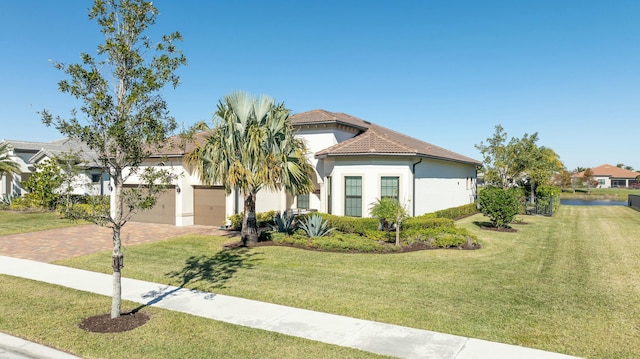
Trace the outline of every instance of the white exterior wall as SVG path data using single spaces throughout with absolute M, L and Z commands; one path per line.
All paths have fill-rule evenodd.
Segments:
M 412 189 L 412 179 L 411 166 L 412 162 L 409 160 L 395 160 L 382 157 L 375 158 L 362 158 L 358 160 L 345 160 L 337 158 L 333 161 L 329 161 L 323 165 L 327 171 L 325 176 L 331 176 L 332 180 L 332 194 L 331 213 L 337 215 L 344 215 L 345 211 L 345 177 L 350 176 L 358 176 L 362 177 L 362 217 L 370 217 L 369 212 L 372 206 L 381 196 L 381 177 L 392 176 L 399 178 L 399 198 L 401 202 L 405 204 L 408 209 L 411 210 Z M 328 197 L 328 184 L 322 187 L 323 199 L 325 202 Z M 328 212 L 328 206 L 324 205 L 319 210 L 323 212 Z
M 611 182 L 611 178 L 607 176 L 594 176 L 594 179 L 598 181 L 603 180 L 604 180 L 604 185 L 598 184 L 597 188 L 611 188 L 612 184 Z
M 475 202 L 476 186 L 475 179 L 476 177 L 475 166 L 436 160 L 425 160 L 416 166 L 416 201 L 415 205 L 416 215 L 419 215 Z

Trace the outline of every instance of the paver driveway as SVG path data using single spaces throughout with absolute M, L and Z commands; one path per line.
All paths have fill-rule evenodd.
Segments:
M 12 235 L 0 236 L 0 255 L 46 262 L 112 249 L 112 229 L 91 224 L 78 226 Z M 122 228 L 121 235 L 123 246 L 146 243 L 188 234 L 225 235 L 230 234 L 215 227 L 201 226 L 191 226 L 179 227 L 175 225 L 129 222 Z

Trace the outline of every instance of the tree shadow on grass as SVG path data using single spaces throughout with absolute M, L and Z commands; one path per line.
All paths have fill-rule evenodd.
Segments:
M 195 289 L 200 289 L 199 287 L 206 289 L 224 288 L 225 283 L 233 277 L 238 270 L 243 269 L 252 269 L 257 258 L 251 258 L 261 253 L 251 251 L 247 248 L 235 248 L 233 249 L 226 249 L 219 252 L 212 256 L 201 255 L 197 256 L 192 256 L 187 259 L 184 266 L 181 270 L 167 273 L 169 277 L 177 279 L 181 281 L 180 287 L 185 287 L 191 284 L 198 283 Z

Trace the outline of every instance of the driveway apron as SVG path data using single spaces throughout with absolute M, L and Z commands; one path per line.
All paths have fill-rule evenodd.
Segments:
M 0 255 L 44 262 L 48 262 L 112 249 L 112 229 L 91 224 L 63 228 L 4 236 L 0 236 Z M 124 247 L 138 244 L 147 243 L 189 234 L 214 235 L 228 235 L 228 233 L 215 227 L 203 226 L 185 226 L 181 227 L 172 225 L 134 222 L 129 222 L 122 228 L 121 235 L 122 243 Z

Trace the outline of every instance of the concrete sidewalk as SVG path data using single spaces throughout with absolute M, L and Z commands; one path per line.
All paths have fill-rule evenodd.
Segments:
M 336 345 L 355 348 L 370 352 L 404 358 L 463 359 L 491 358 L 496 359 L 567 359 L 576 357 L 517 346 L 504 344 L 364 320 L 267 303 L 130 279 L 122 278 L 122 298 L 133 302 L 186 313 L 229 323 L 261 329 Z M 22 259 L 0 256 L 0 273 L 54 284 L 111 297 L 112 276 L 108 275 Z

